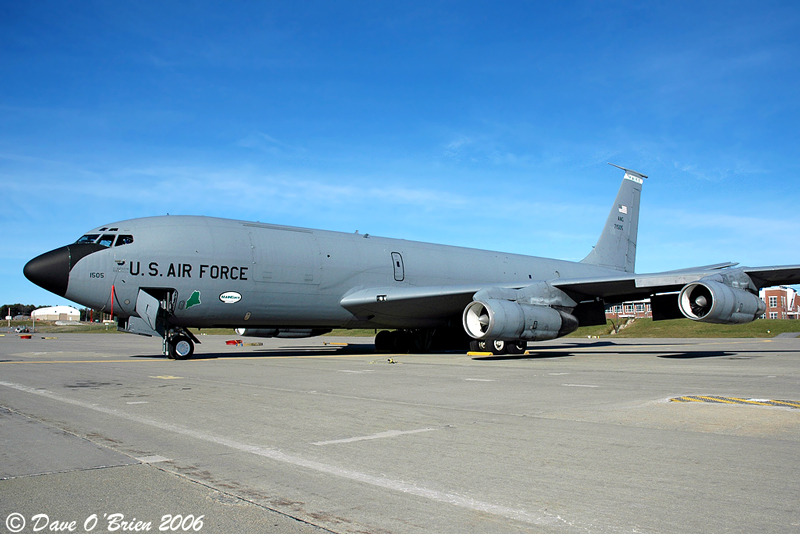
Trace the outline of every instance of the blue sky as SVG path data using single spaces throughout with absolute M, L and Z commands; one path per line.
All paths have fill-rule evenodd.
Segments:
M 163 214 L 199 214 L 387 236 L 575 260 L 582 258 L 596 241 L 622 176 L 607 160 L 645 173 L 636 271 L 646 272 L 728 261 L 752 265 L 800 264 L 800 218 L 797 199 L 800 146 L 800 8 L 793 2 L 325 2 L 0 2 L 0 303 L 62 304 L 66 301 L 32 285 L 21 274 L 27 259 L 73 241 L 92 227 L 122 219 Z

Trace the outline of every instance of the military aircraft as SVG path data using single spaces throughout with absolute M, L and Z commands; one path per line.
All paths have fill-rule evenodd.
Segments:
M 499 354 L 524 352 L 528 341 L 549 340 L 568 334 L 580 326 L 605 324 L 605 307 L 627 300 L 650 298 L 654 320 L 682 317 L 712 323 L 733 324 L 750 322 L 764 314 L 765 306 L 758 296 L 760 287 L 800 282 L 800 266 L 747 268 L 728 263 L 650 274 L 634 273 L 641 191 L 645 175 L 619 166 L 626 173 L 598 242 L 583 260 L 575 262 L 378 237 L 198 216 L 161 216 L 127 220 L 96 227 L 71 244 L 37 256 L 24 266 L 24 275 L 32 282 L 60 296 L 117 317 L 120 331 L 163 337 L 164 354 L 176 359 L 190 358 L 198 341 L 188 327 L 235 327 L 241 334 L 268 337 L 311 337 L 338 328 L 383 329 L 374 337 L 377 351 L 429 350 L 438 347 L 465 345 Z

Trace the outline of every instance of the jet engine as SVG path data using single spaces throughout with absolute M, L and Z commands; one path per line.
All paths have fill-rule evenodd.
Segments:
M 721 282 L 706 280 L 702 280 L 694 283 L 687 284 L 681 291 L 678 298 L 678 303 L 680 310 L 687 318 L 698 321 L 720 324 L 738 324 L 751 322 L 763 314 L 766 308 L 764 302 L 757 296 L 747 291 L 731 287 Z
M 322 335 L 331 331 L 330 329 L 293 328 L 236 328 L 235 331 L 238 335 L 245 336 L 271 338 L 304 338 Z
M 538 341 L 554 339 L 565 335 L 578 328 L 578 320 L 572 315 L 548 306 L 523 304 L 513 301 L 501 299 L 485 299 L 471 302 L 464 310 L 462 320 L 464 328 L 471 337 L 480 340 L 486 339 L 511 341 L 520 340 Z

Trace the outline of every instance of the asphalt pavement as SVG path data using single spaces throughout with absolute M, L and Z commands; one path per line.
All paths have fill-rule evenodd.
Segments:
M 171 361 L 160 355 L 161 340 L 130 335 L 36 334 L 28 341 L 10 333 L 0 338 L 0 532 L 201 532 L 334 533 L 639 532 L 667 533 L 800 532 L 800 339 L 652 340 L 565 339 L 531 345 L 527 355 L 374 354 L 369 338 L 319 338 L 292 340 L 242 338 L 244 346 L 225 345 L 237 336 L 203 336 L 192 361 Z

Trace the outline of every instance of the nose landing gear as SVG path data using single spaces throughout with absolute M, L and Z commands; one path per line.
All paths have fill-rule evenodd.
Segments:
M 192 357 L 195 346 L 195 342 L 199 342 L 191 332 L 182 328 L 173 328 L 167 334 L 164 339 L 164 352 L 170 359 L 181 360 L 186 360 Z

